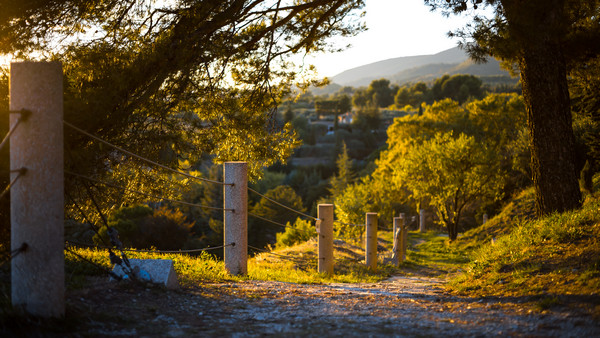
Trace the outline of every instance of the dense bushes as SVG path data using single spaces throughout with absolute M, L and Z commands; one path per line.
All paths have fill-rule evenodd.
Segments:
M 311 222 L 297 218 L 293 226 L 288 223 L 285 232 L 276 234 L 276 239 L 277 240 L 276 247 L 284 247 L 291 246 L 295 244 L 300 243 L 307 241 L 312 238 L 317 236 L 316 228 Z
M 155 210 L 145 205 L 136 205 L 138 206 L 124 207 L 119 209 L 112 215 L 108 218 L 108 225 L 118 231 L 119 238 L 125 247 L 141 248 L 149 248 L 153 247 L 162 250 L 174 250 L 181 249 L 190 237 L 193 223 L 186 222 L 186 217 L 180 210 L 171 210 L 167 208 L 160 208 Z M 98 233 L 93 239 L 96 244 L 106 244 L 110 242 L 106 226 L 103 226 Z

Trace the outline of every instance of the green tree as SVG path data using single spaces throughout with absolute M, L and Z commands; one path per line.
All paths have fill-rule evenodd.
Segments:
M 338 118 L 340 114 L 343 114 L 351 110 L 351 100 L 349 96 L 345 94 L 339 96 L 329 100 L 319 100 L 315 101 L 315 110 L 317 114 L 324 115 L 333 115 L 334 119 L 334 130 L 338 128 Z
M 251 208 L 250 213 L 280 224 L 293 223 L 299 215 L 295 212 L 275 204 L 267 199 L 268 198 L 295 210 L 305 212 L 302 200 L 291 187 L 282 185 L 268 191 L 264 194 L 267 198 L 261 198 L 260 201 Z M 276 242 L 276 233 L 285 231 L 283 228 L 277 225 L 257 218 L 252 218 L 252 221 L 249 225 L 249 242 L 256 246 L 262 247 L 268 243 L 273 244 Z
M 357 128 L 363 131 L 367 131 L 378 130 L 380 126 L 381 122 L 381 115 L 380 111 L 378 107 L 374 105 L 368 105 L 359 108 L 356 113 L 352 122 L 352 126 Z
M 439 218 L 446 225 L 450 240 L 456 240 L 458 232 L 458 227 L 465 208 L 477 201 L 488 199 L 492 201 L 501 197 L 504 176 L 494 158 L 494 152 L 477 142 L 475 138 L 460 134 L 457 138 L 451 133 L 437 134 L 434 138 L 414 147 L 398 163 L 398 179 L 411 191 L 413 200 L 427 200 L 434 207 Z
M 305 242 L 313 238 L 317 237 L 316 227 L 311 221 L 303 220 L 298 217 L 293 225 L 287 224 L 288 226 L 283 233 L 277 233 L 276 237 L 277 247 L 287 247 L 292 246 L 295 244 Z
M 406 87 L 401 87 L 396 93 L 394 97 L 394 103 L 396 107 L 401 108 L 411 104 L 411 97 L 409 89 Z
M 65 120 L 112 143 L 174 168 L 183 169 L 182 162 L 198 163 L 209 153 L 216 164 L 228 160 L 248 161 L 252 178 L 260 177 L 260 169 L 278 161 L 284 162 L 299 143 L 289 125 L 279 127 L 274 110 L 299 78 L 311 78 L 311 73 L 298 73 L 292 55 L 333 49 L 330 38 L 355 34 L 364 28 L 357 18 L 363 5 L 363 0 L 259 1 L 235 0 L 231 1 L 177 0 L 172 1 L 132 0 L 69 0 L 15 1 L 1 0 L 0 9 L 0 54 L 11 53 L 20 59 L 53 59 L 63 62 L 65 85 Z M 144 166 L 66 127 L 67 169 L 105 181 L 123 180 Z M 145 192 L 156 189 L 175 194 L 166 176 L 163 181 L 146 172 L 130 184 Z M 105 211 L 123 202 L 142 202 L 146 198 L 127 196 L 113 191 L 101 206 Z M 72 192 L 83 189 L 80 182 L 67 175 L 66 189 Z M 83 194 L 73 194 L 83 206 L 90 199 Z
M 592 180 L 594 173 L 598 171 L 600 162 L 600 100 L 597 93 L 600 92 L 600 58 L 595 58 L 574 67 L 570 73 L 570 84 L 569 89 L 571 94 L 574 120 L 574 130 L 576 137 L 578 148 L 577 154 L 578 166 L 583 168 L 580 179 L 580 184 L 585 191 L 589 193 L 593 192 L 593 187 Z
M 356 90 L 353 95 L 352 98 L 352 105 L 355 107 L 362 107 L 367 105 L 370 101 L 370 99 L 368 98 L 366 90 L 363 88 L 359 88 L 361 89 Z
M 125 247 L 130 247 L 142 249 L 148 249 L 154 247 L 160 250 L 175 250 L 183 248 L 186 242 L 190 239 L 193 223 L 187 222 L 185 215 L 180 210 L 173 210 L 166 208 L 160 208 L 155 210 L 145 205 L 137 205 L 139 206 L 124 207 L 119 209 L 108 218 L 108 225 L 118 231 L 119 238 Z M 104 225 L 93 238 L 95 243 L 103 245 L 106 243 L 111 243 L 107 233 L 108 228 Z
M 288 105 L 283 115 L 283 117 L 284 123 L 288 123 L 292 121 L 294 119 L 295 115 L 291 105 Z
M 463 38 L 463 44 L 471 55 L 478 60 L 484 60 L 488 54 L 518 66 L 528 115 L 528 124 L 531 137 L 532 170 L 536 196 L 536 208 L 539 215 L 573 209 L 581 206 L 581 195 L 574 151 L 575 147 L 567 79 L 567 71 L 571 65 L 599 55 L 600 48 L 596 42 L 600 39 L 600 31 L 597 27 L 600 19 L 599 1 L 488 0 L 484 4 L 494 9 L 495 17 L 490 19 L 475 14 L 472 25 L 453 34 Z M 482 4 L 482 0 L 466 1 L 425 0 L 426 4 L 435 9 L 441 9 L 449 13 L 461 13 L 476 8 Z
M 344 142 L 340 153 L 336 161 L 337 173 L 331 179 L 331 184 L 330 193 L 334 199 L 341 195 L 346 188 L 355 180 L 355 174 L 352 168 L 353 162 L 348 155 L 348 151 L 346 143 Z
M 449 98 L 460 103 L 461 104 L 465 102 L 470 98 L 480 99 L 483 98 L 484 92 L 482 86 L 482 82 L 478 77 L 471 75 L 463 75 L 462 74 L 450 76 L 445 74 L 443 77 L 436 80 L 431 90 L 434 100 L 439 100 Z
M 381 79 L 377 80 L 373 80 L 367 89 L 367 95 L 369 98 L 370 103 L 378 107 L 387 107 L 392 104 L 394 99 L 392 90 L 390 87 L 390 81 L 386 79 Z

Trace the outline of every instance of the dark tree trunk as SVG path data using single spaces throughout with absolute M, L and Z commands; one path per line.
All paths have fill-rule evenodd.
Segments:
M 445 220 L 445 224 L 447 228 L 447 231 L 449 236 L 449 240 L 451 241 L 455 241 L 457 238 L 458 231 L 457 230 L 458 225 L 457 223 L 450 220 Z
M 566 73 L 566 65 L 560 46 L 543 40 L 538 43 L 524 47 L 520 62 L 523 91 L 527 109 L 529 129 L 532 142 L 531 146 L 533 179 L 536 192 L 536 208 L 539 216 L 555 212 L 560 212 L 577 208 L 581 206 L 581 193 L 579 187 L 575 161 L 575 140 L 572 127 L 572 121 Z

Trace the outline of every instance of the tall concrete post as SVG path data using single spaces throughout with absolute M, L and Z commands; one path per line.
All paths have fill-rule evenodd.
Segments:
M 402 240 L 401 236 L 402 234 L 401 217 L 393 217 L 393 241 L 392 260 L 392 264 L 397 267 L 401 260 Z
M 333 228 L 334 208 L 334 204 L 319 204 L 317 217 L 320 221 L 317 229 L 318 233 L 318 272 L 321 273 L 333 274 L 333 268 L 334 264 L 333 255 Z
M 423 233 L 424 232 L 426 232 L 425 221 L 425 209 L 420 209 L 419 212 L 419 231 Z
M 11 250 L 17 250 L 24 243 L 28 244 L 26 250 L 12 259 L 11 282 L 12 305 L 18 307 L 33 315 L 43 317 L 63 317 L 65 313 L 64 240 L 64 186 L 63 137 L 63 99 L 62 66 L 59 62 L 22 62 L 11 64 L 10 75 L 10 111 L 26 109 L 32 114 L 18 125 L 10 140 L 10 155 L 11 171 L 25 167 L 27 171 L 11 189 Z M 11 127 L 20 118 L 19 114 L 11 114 L 10 120 Z M 12 171 L 11 180 L 19 173 Z
M 365 258 L 366 266 L 370 269 L 374 271 L 377 269 L 377 232 L 378 222 L 377 213 L 366 213 L 366 226 L 365 253 L 366 257 Z
M 224 229 L 224 261 L 227 272 L 234 275 L 243 275 L 247 274 L 247 215 L 248 211 L 247 204 L 247 196 L 248 192 L 247 187 L 248 178 L 247 173 L 247 162 L 224 162 Z
M 401 252 L 400 259 L 403 263 L 406 259 L 407 244 L 408 232 L 408 226 L 406 220 L 405 214 L 401 212 L 399 219 L 400 217 L 400 223 L 399 225 L 401 233 Z

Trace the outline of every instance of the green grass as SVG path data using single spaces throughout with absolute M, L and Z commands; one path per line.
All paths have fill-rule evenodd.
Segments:
M 463 249 L 449 242 L 447 234 L 431 231 L 424 233 L 416 231 L 408 233 L 412 249 L 408 249 L 407 257 L 410 264 L 414 265 L 414 269 L 421 270 L 421 274 L 425 272 L 430 275 L 441 277 L 445 277 L 449 274 L 452 274 L 463 268 L 465 264 L 469 262 L 469 258 Z
M 451 282 L 449 287 L 451 291 L 470 296 L 534 296 L 539 298 L 539 308 L 546 308 L 558 302 L 557 295 L 566 296 L 598 296 L 600 289 L 600 199 L 588 198 L 580 210 L 551 215 L 537 220 L 516 219 L 501 232 L 493 243 L 484 235 L 486 228 L 477 229 L 466 236 L 467 240 L 462 246 L 476 248 L 471 255 L 472 260 L 466 271 Z M 483 242 L 474 244 L 479 238 L 486 238 Z
M 248 260 L 248 276 L 232 276 L 227 273 L 223 262 L 208 253 L 203 253 L 197 256 L 191 256 L 183 254 L 167 254 L 126 252 L 127 258 L 152 259 L 172 259 L 181 285 L 185 287 L 191 287 L 207 282 L 218 282 L 248 280 L 272 280 L 297 283 L 362 282 L 375 282 L 389 277 L 396 269 L 390 265 L 379 264 L 377 271 L 370 271 L 359 261 L 361 256 L 360 248 L 347 243 L 339 243 L 335 245 L 335 252 L 334 275 L 318 274 L 317 257 L 317 248 L 315 240 L 293 246 L 273 251 L 273 253 L 261 253 Z M 65 251 L 66 265 L 66 278 L 68 287 L 73 288 L 85 287 L 86 279 L 91 276 L 107 275 L 106 270 L 110 270 L 111 266 L 107 251 L 100 249 L 72 248 L 76 255 L 69 251 Z
M 145 258 L 172 259 L 181 285 L 191 287 L 212 283 L 253 280 L 267 280 L 308 284 L 337 282 L 348 283 L 378 282 L 392 275 L 422 275 L 453 278 L 446 288 L 451 292 L 465 296 L 536 297 L 540 309 L 551 307 L 565 300 L 561 296 L 597 296 L 600 289 L 600 199 L 589 196 L 580 210 L 552 215 L 536 220 L 533 216 L 534 197 L 532 189 L 528 189 L 514 198 L 501 212 L 484 225 L 464 233 L 457 241 L 450 243 L 447 236 L 438 232 L 409 231 L 409 244 L 406 261 L 397 268 L 384 262 L 382 256 L 390 255 L 392 234 L 388 231 L 379 232 L 379 242 L 388 252 L 380 256 L 377 271 L 371 271 L 364 266 L 364 244 L 336 241 L 334 247 L 334 275 L 319 274 L 317 270 L 317 244 L 314 240 L 256 255 L 248 260 L 248 276 L 231 276 L 226 273 L 224 263 L 208 253 L 193 256 L 182 254 L 129 253 L 128 258 Z M 85 287 L 90 277 L 108 275 L 105 271 L 66 251 L 66 285 L 71 289 Z M 74 250 L 82 256 L 107 270 L 111 268 L 107 251 L 79 248 Z M 2 308 L 9 304 L 8 288 L 3 284 Z
M 364 250 L 358 246 L 350 243 L 336 241 L 334 245 L 334 275 L 318 274 L 318 250 L 316 241 L 312 240 L 307 242 L 274 251 L 275 255 L 268 253 L 262 253 L 249 260 L 248 273 L 248 279 L 265 280 L 274 280 L 288 282 L 308 284 L 337 282 L 348 283 L 373 282 L 380 281 L 390 276 L 397 270 L 392 265 L 379 263 L 376 271 L 369 271 L 361 260 L 364 256 Z
M 169 259 L 173 260 L 175 270 L 178 276 L 179 281 L 182 286 L 190 286 L 209 281 L 216 282 L 234 280 L 234 277 L 230 276 L 225 272 L 224 263 L 208 253 L 204 252 L 197 256 L 193 256 L 186 254 L 168 254 L 137 252 L 126 252 L 126 256 L 131 259 Z M 81 285 L 81 279 L 86 276 L 103 275 L 107 275 L 106 270 L 112 270 L 107 250 L 101 249 L 74 248 L 75 255 L 69 251 L 65 251 L 66 267 L 66 274 L 67 286 L 76 287 Z M 85 260 L 77 256 L 84 256 Z

